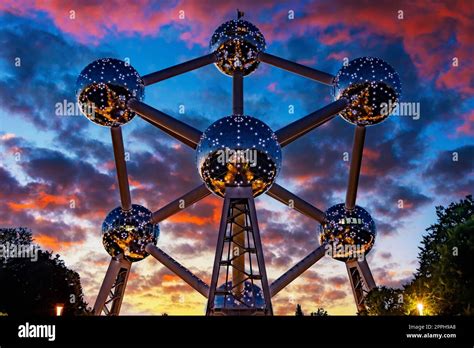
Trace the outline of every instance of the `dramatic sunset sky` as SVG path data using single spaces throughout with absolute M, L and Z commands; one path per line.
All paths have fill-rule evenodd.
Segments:
M 399 286 L 410 279 L 417 266 L 418 246 L 425 229 L 435 221 L 435 205 L 445 205 L 472 192 L 474 145 L 474 42 L 473 1 L 379 1 L 169 1 L 33 1 L 2 0 L 0 10 L 0 227 L 26 226 L 32 229 L 36 243 L 61 255 L 67 266 L 79 272 L 87 301 L 92 305 L 110 259 L 102 246 L 100 228 L 106 213 L 120 204 L 109 129 L 92 124 L 84 116 L 56 116 L 55 104 L 75 101 L 75 81 L 82 68 L 99 57 L 129 58 L 132 66 L 143 75 L 208 53 L 208 42 L 216 26 L 235 17 L 236 7 L 245 12 L 246 18 L 260 28 L 267 41 L 267 52 L 336 74 L 345 57 L 376 56 L 388 61 L 400 74 L 405 102 L 420 103 L 421 118 L 393 117 L 379 125 L 368 128 L 357 203 L 367 209 L 377 222 L 378 234 L 373 251 L 367 257 L 378 285 Z M 133 201 L 155 210 L 200 184 L 193 152 L 138 117 L 123 127 Z M 351 150 L 354 127 L 338 117 L 283 149 L 283 167 L 278 182 L 323 210 L 344 200 L 349 166 L 342 155 Z M 245 82 L 245 113 L 260 118 L 276 129 L 331 102 L 331 88 L 263 64 Z M 145 102 L 201 129 L 231 112 L 231 79 L 210 66 L 145 88 Z M 222 199 L 211 196 L 161 224 L 160 247 L 209 282 L 221 209 Z M 121 313 L 126 314 L 203 314 L 206 300 L 152 258 L 134 264 Z M 318 225 L 314 222 L 264 195 L 256 200 L 270 282 L 318 246 Z M 292 314 L 298 302 L 306 313 L 323 306 L 331 314 L 355 314 L 356 310 L 344 264 L 326 257 L 273 299 L 276 314 Z M 185 106 L 185 114 L 178 114 L 179 105 Z M 288 19 L 288 11 L 294 11 L 295 19 Z M 455 56 L 460 64 L 452 66 Z M 295 113 L 287 112 L 293 104 Z M 452 161 L 454 151 L 459 161 Z M 181 10 L 186 18 L 178 18 Z

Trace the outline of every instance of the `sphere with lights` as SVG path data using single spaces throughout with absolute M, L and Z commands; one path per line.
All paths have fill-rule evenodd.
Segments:
M 143 100 L 144 96 L 144 84 L 138 72 L 127 62 L 111 58 L 103 58 L 95 61 L 84 68 L 78 77 L 76 85 L 77 97 L 82 113 L 90 120 L 95 123 L 102 126 L 118 126 L 128 122 L 136 115 L 127 106 L 127 102 L 132 98 L 139 100 Z
M 259 64 L 258 58 L 258 54 L 266 49 L 266 45 L 265 40 L 263 35 L 255 25 L 242 19 L 237 19 L 226 22 L 219 26 L 215 31 L 211 38 L 210 45 L 210 50 L 217 55 L 217 61 L 215 64 L 220 71 L 226 75 L 233 76 L 236 71 L 240 72 L 245 76 L 255 71 Z
M 228 309 L 261 309 L 265 308 L 265 303 L 263 295 L 261 288 L 249 281 L 245 281 L 244 286 L 244 291 L 242 295 L 237 299 L 233 294 L 227 295 L 216 295 L 214 302 L 214 308 L 219 309 L 225 308 Z M 218 288 L 219 291 L 231 291 L 232 287 L 232 281 L 229 281 Z
M 197 148 L 196 157 L 197 167 L 201 177 L 206 185 L 211 191 L 219 196 L 224 197 L 226 186 L 252 186 L 253 196 L 258 196 L 268 190 L 276 179 L 281 167 L 281 148 L 274 133 L 269 126 L 254 117 L 239 115 L 232 115 L 223 118 L 212 124 L 203 134 Z
M 148 256 L 145 250 L 146 245 L 150 243 L 156 244 L 160 233 L 158 224 L 154 224 L 150 222 L 152 213 L 151 211 L 140 205 L 133 204 L 130 210 L 124 210 L 120 207 L 114 209 L 108 214 L 102 225 L 102 236 L 103 244 L 107 252 L 113 257 L 123 253 L 124 258 L 132 262 L 139 261 Z
M 381 122 L 387 118 L 393 111 L 401 96 L 401 83 L 398 73 L 387 63 L 381 59 L 372 57 L 361 57 L 353 60 L 341 68 L 335 77 L 334 82 L 334 95 L 335 99 L 345 98 L 349 101 L 349 105 L 339 114 L 348 122 L 361 126 L 373 125 Z
M 326 244 L 331 248 L 331 256 L 335 259 L 344 261 L 365 256 L 373 247 L 376 235 L 376 226 L 370 214 L 364 209 L 358 206 L 351 210 L 345 208 L 345 204 L 341 203 L 333 206 L 326 211 L 326 219 L 320 227 L 320 241 L 321 245 Z

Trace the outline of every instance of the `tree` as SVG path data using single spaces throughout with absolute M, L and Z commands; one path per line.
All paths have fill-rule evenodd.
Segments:
M 0 285 L 0 311 L 12 315 L 55 315 L 55 308 L 57 304 L 64 304 L 63 315 L 79 315 L 88 314 L 87 304 L 84 300 L 83 293 L 78 273 L 67 268 L 59 255 L 54 255 L 50 252 L 41 250 L 33 241 L 31 230 L 19 227 L 21 228 L 6 228 L 0 229 Z
M 388 287 L 382 286 L 374 289 L 366 296 L 365 301 L 366 311 L 360 315 L 403 315 L 404 313 L 403 298 L 402 289 L 393 289 Z
M 427 229 L 429 233 L 423 238 L 419 256 L 420 265 L 413 281 L 405 287 L 408 300 L 412 302 L 418 301 L 423 303 L 427 314 L 442 315 L 474 315 L 474 286 L 473 271 L 472 266 L 474 262 L 474 202 L 471 195 L 457 202 L 452 203 L 446 208 L 440 206 L 436 208 L 438 222 Z
M 303 312 L 300 304 L 297 304 L 295 314 L 295 316 L 304 316 L 304 313 Z
M 316 312 L 313 312 L 309 315 L 314 316 L 328 316 L 328 314 L 326 310 L 324 310 L 324 308 L 319 307 Z
M 419 266 L 412 281 L 404 286 L 403 289 L 377 288 L 371 291 L 365 299 L 368 315 L 386 315 L 399 314 L 418 315 L 417 305 L 423 304 L 423 315 L 474 315 L 474 281 L 472 266 L 474 262 L 474 202 L 471 195 L 457 202 L 452 203 L 447 207 L 436 207 L 437 222 L 425 230 L 429 233 L 423 237 L 418 257 L 419 261 Z M 397 296 L 401 296 L 403 303 L 401 306 L 396 300 Z

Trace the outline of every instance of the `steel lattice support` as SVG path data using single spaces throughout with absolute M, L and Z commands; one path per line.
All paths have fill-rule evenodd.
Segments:
M 101 315 L 102 311 L 106 316 L 114 316 L 119 314 L 123 299 L 127 282 L 131 267 L 131 262 L 124 259 L 122 255 L 112 258 L 107 271 L 105 277 L 93 308 L 94 315 Z
M 252 192 L 249 187 L 229 187 L 226 192 L 220 226 L 210 288 L 206 315 L 273 315 L 270 291 L 266 271 L 261 240 Z M 254 286 L 257 282 L 261 286 L 263 294 L 257 292 Z M 232 305 L 239 302 L 238 306 Z
M 348 273 L 357 309 L 359 312 L 365 310 L 364 299 L 367 293 L 371 290 L 376 287 L 376 285 L 366 260 L 361 261 L 355 260 L 351 260 L 346 262 L 346 266 Z

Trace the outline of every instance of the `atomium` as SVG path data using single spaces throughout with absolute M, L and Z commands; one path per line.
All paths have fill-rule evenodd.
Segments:
M 217 61 L 215 64 L 220 71 L 226 75 L 233 76 L 236 71 L 241 72 L 245 76 L 250 74 L 255 71 L 259 64 L 258 57 L 258 53 L 264 51 L 266 46 L 264 37 L 258 28 L 253 24 L 241 19 L 227 21 L 217 28 L 212 36 L 210 43 L 210 48 L 211 52 L 215 52 L 217 56 Z
M 353 60 L 339 70 L 334 80 L 334 93 L 335 99 L 346 98 L 350 103 L 340 114 L 345 120 L 356 125 L 365 126 L 380 123 L 388 117 L 399 100 L 401 92 L 401 85 L 398 73 L 387 63 L 379 58 L 367 57 L 361 57 Z
M 118 315 L 132 263 L 151 255 L 207 299 L 207 315 L 222 314 L 246 314 L 241 309 L 260 309 L 250 314 L 273 315 L 271 299 L 327 253 L 327 246 L 333 247 L 332 257 L 345 262 L 358 311 L 364 310 L 364 295 L 376 286 L 365 256 L 373 247 L 376 235 L 375 223 L 367 211 L 356 205 L 357 192 L 363 153 L 366 126 L 377 124 L 386 119 L 399 100 L 401 91 L 399 76 L 391 66 L 380 59 L 368 57 L 355 59 L 341 68 L 336 76 L 265 52 L 266 46 L 262 33 L 252 24 L 241 19 L 244 14 L 238 10 L 238 17 L 219 26 L 210 40 L 211 53 L 141 77 L 131 66 L 124 62 L 109 58 L 97 60 L 86 67 L 77 80 L 77 97 L 83 113 L 94 123 L 110 127 L 121 205 L 109 213 L 102 226 L 104 247 L 112 258 L 94 307 L 94 314 Z M 356 124 L 345 203 L 333 206 L 326 213 L 274 182 L 281 169 L 282 148 L 329 121 L 338 114 L 352 124 Z M 144 207 L 132 204 L 121 127 L 136 115 L 143 119 L 196 151 L 196 164 L 203 183 L 152 213 Z M 335 101 L 275 131 L 263 122 L 253 117 L 244 115 L 244 77 L 256 70 L 260 61 L 333 87 Z M 232 115 L 220 119 L 209 126 L 204 132 L 142 102 L 144 95 L 144 87 L 213 63 L 223 73 L 233 77 L 232 90 Z M 158 223 L 207 197 L 211 192 L 224 198 L 211 281 L 209 285 L 155 245 L 160 234 Z M 273 282 L 268 281 L 254 198 L 264 193 L 320 223 L 320 245 Z M 229 278 L 239 285 L 233 288 Z
M 144 85 L 140 76 L 134 68 L 127 63 L 123 61 L 111 58 L 103 58 L 97 60 L 86 66 L 77 79 L 76 87 L 78 102 L 84 115 L 90 120 L 95 123 L 104 126 L 116 126 L 124 124 L 130 121 L 136 115 L 127 106 L 127 102 L 132 98 L 142 100 L 144 96 Z
M 145 246 L 150 243 L 156 245 L 159 235 L 159 226 L 150 222 L 151 216 L 151 212 L 143 206 L 133 204 L 132 209 L 127 211 L 119 207 L 111 211 L 107 216 L 102 225 L 102 236 L 103 244 L 107 252 L 113 257 L 123 254 L 126 259 L 133 262 L 142 260 L 148 255 L 145 251 Z
M 226 186 L 251 186 L 254 196 L 258 196 L 270 188 L 281 168 L 281 148 L 273 131 L 263 122 L 251 116 L 233 115 L 223 118 L 212 124 L 203 134 L 197 148 L 196 156 L 197 168 L 204 182 L 211 191 L 224 198 Z
M 243 294 L 238 298 L 231 294 L 227 295 L 215 295 L 215 308 L 219 309 L 226 308 L 239 309 L 252 308 L 259 309 L 265 307 L 265 303 L 262 291 L 258 286 L 249 281 L 245 281 Z M 218 291 L 232 291 L 232 280 L 218 287 Z
M 326 211 L 326 220 L 320 227 L 320 242 L 322 245 L 326 243 L 332 247 L 332 254 L 333 258 L 344 261 L 348 259 L 355 258 L 367 254 L 372 248 L 374 244 L 376 233 L 376 226 L 370 214 L 364 209 L 358 206 L 351 210 L 346 209 L 345 204 L 341 203 L 333 206 Z

